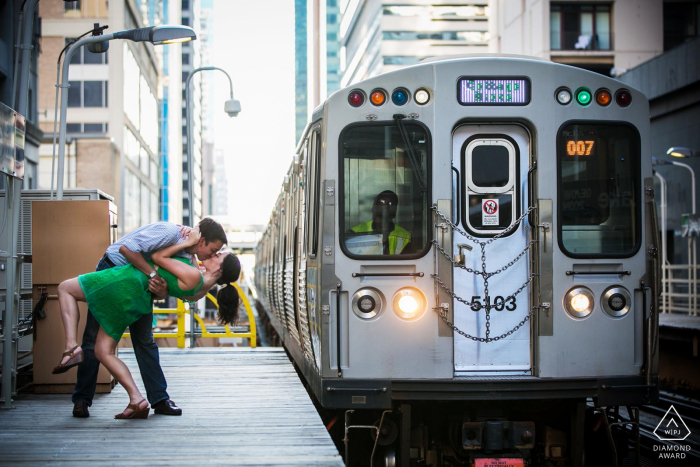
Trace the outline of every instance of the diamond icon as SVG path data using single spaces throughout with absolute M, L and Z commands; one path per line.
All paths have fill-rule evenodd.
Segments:
M 672 404 L 653 432 L 659 440 L 678 441 L 682 441 L 690 435 L 690 431 L 685 423 L 674 407 Z

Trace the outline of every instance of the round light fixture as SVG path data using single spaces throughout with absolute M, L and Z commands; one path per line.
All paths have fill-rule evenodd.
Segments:
M 373 105 L 378 106 L 379 106 L 383 105 L 386 101 L 386 93 L 384 90 L 380 89 L 375 89 L 371 94 L 370 96 L 370 100 Z
M 586 287 L 582 286 L 576 286 L 569 290 L 564 297 L 563 302 L 563 306 L 569 315 L 575 318 L 584 318 L 590 315 L 594 308 L 595 297 L 592 291 Z
M 585 107 L 589 106 L 592 100 L 592 96 L 590 91 L 586 88 L 579 88 L 575 94 L 577 103 L 582 106 Z
M 627 90 L 623 89 L 618 91 L 615 96 L 615 99 L 617 103 L 620 107 L 626 107 L 630 105 L 632 101 L 632 97 L 630 92 Z
M 599 89 L 596 93 L 596 101 L 599 105 L 603 106 L 607 106 L 611 103 L 612 99 L 611 93 L 606 89 Z
M 351 106 L 355 107 L 359 107 L 363 104 L 365 100 L 365 96 L 363 92 L 359 90 L 352 90 L 348 96 L 348 101 Z
M 423 316 L 427 308 L 427 301 L 423 293 L 418 289 L 411 287 L 406 287 L 399 290 L 394 294 L 393 301 L 393 308 L 398 317 L 404 320 L 415 320 Z
M 364 320 L 371 319 L 380 313 L 385 301 L 383 296 L 379 290 L 367 287 L 359 290 L 352 296 L 352 308 L 355 315 Z
M 395 105 L 399 106 L 403 106 L 408 102 L 409 98 L 409 94 L 407 90 L 403 88 L 399 88 L 394 90 L 392 94 L 392 101 Z
M 562 105 L 567 105 L 571 102 L 572 98 L 571 91 L 567 88 L 559 88 L 555 94 L 557 102 Z
M 414 95 L 414 100 L 420 105 L 424 105 L 428 103 L 430 99 L 430 94 L 428 90 L 424 88 L 420 88 L 418 89 L 417 89 Z
M 620 318 L 626 315 L 631 308 L 631 297 L 629 293 L 625 288 L 618 286 L 614 286 L 606 289 L 601 298 L 601 305 L 605 313 L 611 317 L 616 318 Z

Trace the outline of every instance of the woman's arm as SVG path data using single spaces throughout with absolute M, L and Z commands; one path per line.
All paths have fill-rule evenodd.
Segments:
M 155 264 L 173 274 L 178 280 L 178 286 L 184 290 L 192 289 L 198 285 L 201 279 L 201 274 L 195 265 L 189 266 L 182 262 L 172 258 L 172 256 L 181 250 L 197 244 L 201 236 L 198 228 L 195 228 L 190 234 L 187 240 L 181 243 L 169 246 L 152 254 L 152 259 Z

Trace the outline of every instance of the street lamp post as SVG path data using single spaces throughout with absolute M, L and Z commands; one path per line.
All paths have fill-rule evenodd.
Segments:
M 156 45 L 185 42 L 197 39 L 193 28 L 182 26 L 172 26 L 166 25 L 152 27 L 133 29 L 107 34 L 95 35 L 82 38 L 70 46 L 63 61 L 61 85 L 57 85 L 61 88 L 60 121 L 57 176 L 57 200 L 62 200 L 63 194 L 63 185 L 66 135 L 66 119 L 68 99 L 68 72 L 71 59 L 74 53 L 85 44 L 92 46 L 98 52 L 103 52 L 107 50 L 108 46 L 107 42 L 116 39 L 130 40 L 136 42 L 150 42 Z
M 230 99 L 225 102 L 224 109 L 227 114 L 231 117 L 236 117 L 241 110 L 240 102 L 234 99 L 232 81 L 230 75 L 224 70 L 220 68 L 212 66 L 198 67 L 190 73 L 186 82 L 185 90 L 186 92 L 186 115 L 187 137 L 188 188 L 188 207 L 190 226 L 194 227 L 194 171 L 193 166 L 192 143 L 191 104 L 190 103 L 190 83 L 194 75 L 202 71 L 210 71 L 217 70 L 223 72 L 229 80 L 230 90 Z M 190 347 L 194 349 L 195 343 L 195 336 L 194 332 L 195 326 L 195 311 L 194 305 L 190 311 Z

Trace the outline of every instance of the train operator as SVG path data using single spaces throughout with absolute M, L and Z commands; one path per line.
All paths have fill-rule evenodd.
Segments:
M 366 222 L 353 227 L 351 230 L 356 233 L 381 232 L 383 237 L 383 254 L 388 255 L 392 255 L 401 254 L 409 244 L 411 240 L 411 235 L 409 231 L 393 223 L 397 213 L 398 201 L 398 197 L 392 190 L 385 190 L 377 195 L 374 201 L 372 209 L 372 220 Z

